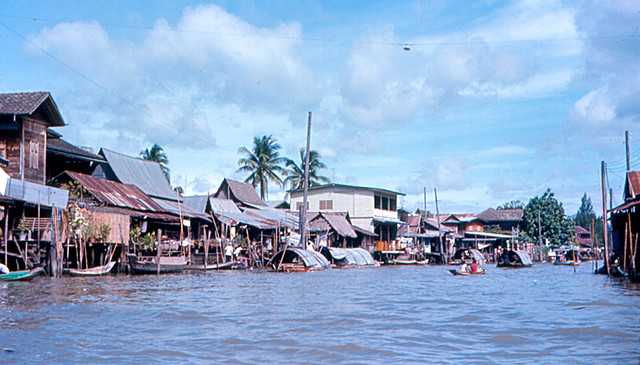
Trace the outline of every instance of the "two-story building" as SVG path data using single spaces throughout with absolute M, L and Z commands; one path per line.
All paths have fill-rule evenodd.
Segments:
M 351 223 L 355 226 L 367 231 L 375 232 L 377 240 L 389 242 L 395 240 L 397 235 L 398 225 L 402 223 L 398 218 L 398 198 L 406 194 L 386 189 L 339 184 L 331 184 L 313 186 L 308 189 L 308 211 L 323 212 L 344 212 L 348 213 Z M 303 189 L 290 190 L 291 202 L 291 209 L 299 211 L 302 206 L 303 198 Z

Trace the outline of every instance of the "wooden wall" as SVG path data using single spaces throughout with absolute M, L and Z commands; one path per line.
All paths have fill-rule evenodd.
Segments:
M 22 128 L 16 133 L 10 133 L 0 137 L 0 154 L 3 154 L 9 161 L 9 165 L 5 170 L 11 177 L 19 179 L 22 177 L 21 167 L 21 163 L 24 169 L 24 179 L 36 183 L 45 183 L 46 157 L 46 137 L 47 125 L 40 120 L 24 117 L 19 119 L 22 124 Z M 22 142 L 23 158 L 22 162 L 21 160 L 21 147 Z
M 111 227 L 111 231 L 107 240 L 108 243 L 122 243 L 127 244 L 129 240 L 130 228 L 130 217 L 131 216 L 117 213 L 99 212 L 92 212 L 92 218 L 97 225 L 102 224 L 107 224 Z

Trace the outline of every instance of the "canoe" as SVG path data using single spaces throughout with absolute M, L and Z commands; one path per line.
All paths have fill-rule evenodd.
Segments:
M 114 260 L 105 265 L 95 267 L 88 269 L 68 269 L 67 272 L 72 276 L 100 276 L 108 274 L 112 270 L 116 263 Z
M 139 257 L 133 254 L 127 255 L 129 262 L 131 273 L 136 274 L 157 274 L 157 257 Z M 160 257 L 160 273 L 176 273 L 184 271 L 187 265 L 186 257 L 180 256 L 172 257 L 168 256 Z
M 483 270 L 475 273 L 458 271 L 459 270 L 454 269 L 450 269 L 449 272 L 454 275 L 465 276 L 482 275 L 486 274 L 486 270 Z
M 568 261 L 564 262 L 554 262 L 553 265 L 568 266 L 579 266 L 580 264 L 580 262 L 571 261 Z
M 37 268 L 30 270 L 16 271 L 5 274 L 0 275 L 0 280 L 5 281 L 27 281 L 31 279 L 44 273 L 44 268 Z

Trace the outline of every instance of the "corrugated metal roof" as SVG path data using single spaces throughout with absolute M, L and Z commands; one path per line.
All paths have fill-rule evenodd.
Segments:
M 196 195 L 194 196 L 184 196 L 183 199 L 184 205 L 188 206 L 192 210 L 199 213 L 206 214 L 207 203 L 209 197 L 206 195 Z
M 49 92 L 40 92 L 1 93 L 0 94 L 0 114 L 19 115 L 29 115 L 36 111 L 44 102 L 46 109 L 44 110 L 47 115 L 49 124 L 52 126 L 64 126 L 65 124 L 56 104 L 55 103 Z
M 630 171 L 626 173 L 625 192 L 625 199 L 632 199 L 640 194 L 640 171 Z
M 321 212 L 311 219 L 310 225 L 313 226 L 313 222 L 319 219 L 324 219 L 329 225 L 339 236 L 355 238 L 358 236 L 357 235 L 352 226 L 350 222 L 346 219 L 346 214 L 342 213 L 335 213 Z
M 265 207 L 261 209 L 245 209 L 244 213 L 258 218 L 262 220 L 271 222 L 275 225 L 280 225 L 278 226 L 294 229 L 298 229 L 298 219 L 297 214 L 288 211 Z
M 307 189 L 310 191 L 319 190 L 334 190 L 338 189 L 347 190 L 362 190 L 383 193 L 391 195 L 395 195 L 404 196 L 405 194 L 400 192 L 382 188 L 378 188 L 361 186 L 350 185 L 344 184 L 330 183 L 328 184 L 311 186 Z M 291 193 L 302 193 L 304 189 L 295 189 L 288 191 Z
M 126 184 L 130 184 L 138 186 L 145 194 L 155 197 L 171 200 L 178 200 L 177 193 L 173 191 L 162 170 L 160 164 L 152 161 L 148 161 L 138 158 L 129 156 L 103 148 L 99 152 L 100 155 L 104 156 L 119 181 Z
M 68 203 L 68 191 L 63 189 L 56 188 L 40 184 L 38 184 L 13 178 L 9 178 L 6 194 L 6 197 L 36 205 L 38 204 L 49 207 L 65 208 Z
M 523 218 L 523 209 L 500 209 L 488 208 L 479 214 L 478 217 L 481 220 L 487 222 L 492 222 L 515 221 L 521 221 Z
M 221 197 L 222 195 L 226 195 L 225 186 L 228 186 L 232 197 L 227 196 L 227 198 L 233 198 L 246 205 L 258 208 L 267 206 L 265 202 L 259 197 L 254 187 L 250 184 L 226 178 L 225 178 L 218 189 L 215 195 L 217 197 Z
M 231 199 L 225 199 L 210 197 L 209 201 L 211 208 L 214 213 L 226 213 L 224 212 L 240 213 L 239 209 Z
M 98 200 L 104 204 L 113 206 L 145 211 L 151 211 L 156 212 L 164 210 L 135 185 L 123 184 L 75 172 L 66 171 L 65 174 L 80 184 Z
M 151 197 L 152 200 L 157 204 L 164 210 L 178 216 L 182 216 L 186 218 L 198 218 L 206 220 L 210 220 L 210 218 L 207 214 L 198 212 L 192 209 L 188 206 L 178 201 L 174 201 Z

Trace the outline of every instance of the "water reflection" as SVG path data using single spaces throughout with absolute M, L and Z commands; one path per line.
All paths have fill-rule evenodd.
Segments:
M 514 270 L 491 269 L 484 277 L 453 277 L 442 267 L 407 267 L 318 272 L 302 274 L 283 274 L 238 272 L 138 277 L 39 279 L 31 283 L 5 283 L 0 286 L 1 311 L 0 348 L 16 350 L 0 353 L 2 362 L 83 364 L 90 363 L 250 363 L 263 362 L 298 363 L 343 363 L 419 362 L 458 363 L 463 361 L 515 363 L 547 362 L 554 363 L 631 362 L 640 358 L 640 290 L 637 285 L 624 284 L 591 274 L 588 264 L 576 269 L 547 265 L 537 265 L 530 269 Z

